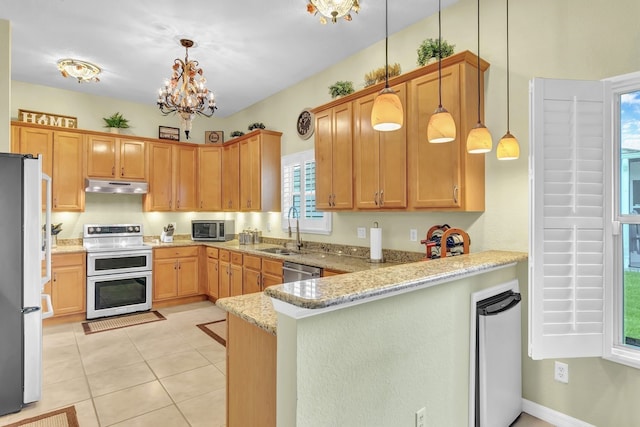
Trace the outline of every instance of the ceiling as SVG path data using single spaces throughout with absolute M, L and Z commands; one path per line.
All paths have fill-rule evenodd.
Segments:
M 361 9 L 351 22 L 340 20 L 335 24 L 320 25 L 319 17 L 308 14 L 305 0 L 208 0 L 109 0 L 5 0 L 0 11 L 0 18 L 11 20 L 12 36 L 12 79 L 25 82 L 154 105 L 158 88 L 170 74 L 173 59 L 184 58 L 185 50 L 179 43 L 180 38 L 190 38 L 198 44 L 189 51 L 189 58 L 198 60 L 219 107 L 216 114 L 225 117 L 245 108 L 334 64 L 384 38 L 384 2 L 380 0 L 361 0 Z M 389 2 L 389 34 L 394 33 L 436 12 L 439 4 L 436 0 L 398 0 Z M 78 83 L 75 79 L 62 77 L 56 66 L 57 60 L 68 57 L 92 62 L 103 69 L 99 83 Z M 443 0 L 443 8 L 458 0 Z

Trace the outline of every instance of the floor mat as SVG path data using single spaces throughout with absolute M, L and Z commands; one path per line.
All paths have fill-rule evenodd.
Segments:
M 33 417 L 7 425 L 6 427 L 16 427 L 20 426 L 31 427 L 80 427 L 77 419 L 75 407 L 71 406 L 69 407 L 57 410 Z
M 199 328 L 222 345 L 226 346 L 227 330 L 226 319 L 216 321 L 202 324 L 195 325 Z
M 148 312 L 125 315 L 87 322 L 83 322 L 82 324 L 85 334 L 89 334 L 127 327 L 166 319 L 163 315 L 156 311 L 150 311 Z

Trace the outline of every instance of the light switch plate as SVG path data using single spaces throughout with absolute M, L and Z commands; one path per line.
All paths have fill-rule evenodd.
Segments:
M 361 239 L 366 239 L 366 228 L 364 227 L 358 227 L 357 230 L 357 237 Z
M 417 241 L 417 229 L 410 229 L 410 241 L 415 242 Z

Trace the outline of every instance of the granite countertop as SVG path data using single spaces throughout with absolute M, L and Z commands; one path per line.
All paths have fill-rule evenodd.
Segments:
M 369 298 L 431 284 L 435 285 L 444 281 L 449 281 L 514 263 L 527 260 L 528 254 L 523 252 L 488 251 L 389 267 L 378 271 L 363 271 L 347 275 L 341 275 L 282 284 L 266 288 L 265 294 L 274 298 L 305 309 L 319 309 Z
M 276 336 L 277 324 L 277 316 L 272 303 L 271 298 L 261 292 L 219 299 L 216 303 L 219 307 L 234 315 L 238 316 L 244 320 L 255 325 Z

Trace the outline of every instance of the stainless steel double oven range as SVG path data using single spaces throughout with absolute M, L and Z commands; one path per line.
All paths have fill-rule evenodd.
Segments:
M 83 245 L 87 252 L 87 319 L 103 317 L 150 310 L 152 303 L 152 247 L 143 243 L 143 228 L 141 224 L 84 224 Z

